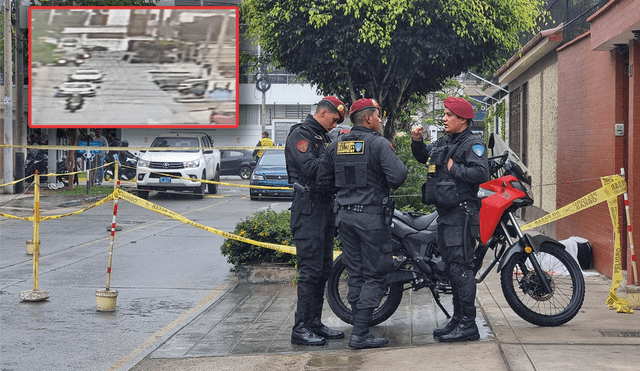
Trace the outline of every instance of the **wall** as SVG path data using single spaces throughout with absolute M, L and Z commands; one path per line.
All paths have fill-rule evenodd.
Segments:
M 557 170 L 556 165 L 557 152 L 556 131 L 558 124 L 557 110 L 558 92 L 558 78 L 557 55 L 554 51 L 539 60 L 509 84 L 509 89 L 512 91 L 527 82 L 528 86 L 528 126 L 527 137 L 528 159 L 527 166 L 532 176 L 534 204 L 526 209 L 523 216 L 525 221 L 532 221 L 539 218 L 556 209 Z M 554 238 L 556 234 L 554 223 L 539 227 L 540 232 Z
M 619 173 L 615 159 L 614 119 L 615 115 L 615 62 L 613 52 L 605 51 L 600 52 L 592 51 L 589 34 L 585 34 L 559 49 L 558 58 L 558 78 L 560 82 L 558 89 L 558 177 L 557 208 L 560 208 L 601 187 L 600 177 Z M 563 239 L 573 236 L 580 236 L 590 241 L 593 247 L 595 268 L 603 274 L 611 276 L 614 244 L 612 224 L 606 204 L 602 203 L 556 222 L 557 239 Z

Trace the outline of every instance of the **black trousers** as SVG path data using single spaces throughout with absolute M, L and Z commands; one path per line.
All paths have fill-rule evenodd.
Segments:
M 324 301 L 324 288 L 333 265 L 333 243 L 335 227 L 335 216 L 332 203 L 328 202 L 314 202 L 312 206 L 304 204 L 295 197 L 292 205 L 290 222 L 296 250 L 299 276 L 297 286 L 298 301 L 297 308 L 298 313 L 309 313 L 312 317 L 308 319 L 320 318 Z
M 378 214 L 340 210 L 336 221 L 339 232 L 339 237 L 342 243 L 342 251 L 349 276 L 349 291 L 347 297 L 349 303 L 357 305 L 357 309 L 365 309 L 376 308 L 380 303 L 387 289 L 386 275 L 392 270 L 392 247 L 390 241 L 390 228 L 384 224 L 382 214 Z
M 476 314 L 475 304 L 476 288 L 475 275 L 473 269 L 473 264 L 475 240 L 479 233 L 479 220 L 477 211 L 473 212 L 468 217 L 462 209 L 457 217 L 448 217 L 450 225 L 439 221 L 438 230 L 438 245 L 447 269 L 446 273 L 452 285 L 454 310 L 454 316 L 463 316 L 475 318 Z

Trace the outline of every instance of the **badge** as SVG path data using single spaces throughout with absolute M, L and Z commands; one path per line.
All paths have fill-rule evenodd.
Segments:
M 303 153 L 307 152 L 308 148 L 308 141 L 305 139 L 303 139 L 298 142 L 296 146 L 299 151 Z
M 339 141 L 337 148 L 337 154 L 339 155 L 360 154 L 364 154 L 364 141 Z
M 473 152 L 479 157 L 481 157 L 484 153 L 484 146 L 479 144 L 476 144 L 472 146 L 472 148 Z

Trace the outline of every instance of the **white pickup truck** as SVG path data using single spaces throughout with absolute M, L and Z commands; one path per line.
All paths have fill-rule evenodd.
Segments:
M 213 140 L 205 133 L 182 132 L 178 133 L 168 133 L 157 137 L 151 144 L 151 148 L 165 147 L 170 148 L 187 148 L 189 149 L 161 151 L 157 150 L 141 151 L 136 168 L 136 176 L 138 196 L 142 198 L 147 198 L 150 190 L 163 191 L 190 191 L 194 193 L 196 199 L 204 198 L 205 188 L 208 188 L 208 194 L 217 194 L 218 184 L 200 182 L 201 179 L 219 181 L 220 173 L 220 151 L 213 148 Z

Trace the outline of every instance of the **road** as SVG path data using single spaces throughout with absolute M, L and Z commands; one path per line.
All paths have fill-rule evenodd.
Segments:
M 213 103 L 179 103 L 173 100 L 180 95 L 175 91 L 164 91 L 154 84 L 148 71 L 156 69 L 172 69 L 193 71 L 194 75 L 198 73 L 199 67 L 193 63 L 155 64 L 148 63 L 140 64 L 132 64 L 122 60 L 122 52 L 95 52 L 81 67 L 61 66 L 43 66 L 34 68 L 31 104 L 32 124 L 38 126 L 116 126 L 120 127 L 133 126 L 164 126 L 204 124 L 209 125 L 209 117 L 212 107 L 226 107 L 220 111 L 229 111 L 228 105 L 235 113 L 235 102 Z M 96 69 L 107 74 L 102 82 L 96 84 L 99 88 L 95 97 L 85 97 L 82 108 L 73 112 L 66 109 L 66 97 L 55 97 L 55 88 L 67 80 L 67 75 L 79 69 Z
M 78 215 L 41 222 L 41 254 L 39 270 L 39 290 L 50 290 L 51 299 L 39 303 L 19 301 L 19 292 L 33 289 L 31 256 L 26 255 L 25 241 L 31 237 L 31 222 L 0 218 L 0 326 L 2 330 L 0 364 L 1 370 L 99 370 L 116 369 L 141 356 L 144 350 L 169 336 L 230 288 L 232 277 L 231 266 L 218 250 L 224 239 L 219 236 L 174 220 L 124 201 L 119 201 L 117 221 L 124 228 L 115 235 L 111 279 L 111 288 L 118 290 L 117 307 L 115 312 L 97 312 L 95 308 L 95 291 L 106 286 L 107 269 L 110 234 L 106 228 L 112 221 L 113 204 L 109 202 Z M 218 194 L 195 200 L 189 195 L 161 196 L 152 191 L 149 200 L 199 223 L 225 231 L 232 231 L 236 223 L 256 211 L 270 207 L 278 211 L 288 208 L 291 202 L 284 200 L 250 201 L 246 188 L 221 186 Z M 55 215 L 77 210 L 82 206 L 56 208 L 43 196 L 42 216 Z M 28 203 L 3 211 L 15 215 L 30 216 Z

